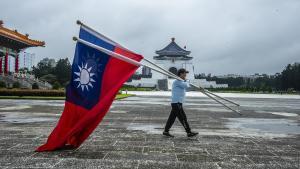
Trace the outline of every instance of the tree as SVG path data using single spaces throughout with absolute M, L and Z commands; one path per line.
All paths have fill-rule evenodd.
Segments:
M 59 86 L 64 86 L 70 81 L 71 77 L 71 65 L 68 59 L 68 58 L 63 59 L 59 59 L 56 63 L 54 59 L 51 59 L 45 58 L 39 62 L 35 68 L 34 66 L 32 71 L 34 75 L 42 80 L 46 81 L 53 85 L 57 82 L 59 83 Z
M 272 92 L 273 91 L 291 91 L 293 90 L 300 91 L 300 63 L 296 63 L 292 64 L 288 64 L 281 73 L 277 73 L 273 75 L 268 76 L 270 75 L 263 74 L 263 75 L 253 79 L 245 77 L 246 78 L 238 77 L 219 78 L 215 76 L 211 77 L 199 74 L 194 77 L 199 78 L 204 78 L 209 81 L 212 80 L 217 82 L 217 84 L 223 83 L 228 84 L 228 85 L 231 89 L 233 88 L 238 90 L 242 90 L 246 89 L 247 91 L 251 91 L 255 92 L 264 91 Z
M 33 65 L 32 71 L 35 76 L 36 77 L 40 78 L 45 75 L 52 74 L 53 74 L 54 70 L 54 66 L 56 65 L 53 65 L 53 61 L 56 62 L 54 61 L 56 60 L 52 59 L 45 58 L 39 62 L 36 67 L 34 66 Z
M 4 81 L 0 81 L 0 88 L 6 88 L 6 83 Z
M 296 63 L 292 64 L 288 64 L 286 68 L 282 71 L 281 76 L 281 87 L 283 90 L 287 90 L 291 88 L 292 88 L 299 91 L 300 89 L 300 65 L 299 63 Z
M 39 85 L 37 83 L 33 83 L 32 85 L 32 89 L 39 89 Z
M 13 84 L 13 88 L 20 88 L 21 84 L 18 82 L 14 82 Z
M 46 81 L 51 84 L 55 84 L 53 83 L 57 82 L 57 77 L 55 75 L 51 74 L 48 74 L 43 76 L 39 79 L 45 81 Z
M 61 86 L 65 86 L 67 82 L 69 82 L 71 78 L 71 65 L 68 59 L 69 58 L 64 58 L 66 59 L 60 59 L 57 63 L 55 69 L 55 71 L 54 72 L 58 82 L 59 82 Z
M 55 82 L 52 87 L 52 89 L 55 89 L 56 90 L 60 88 L 60 84 L 57 82 Z

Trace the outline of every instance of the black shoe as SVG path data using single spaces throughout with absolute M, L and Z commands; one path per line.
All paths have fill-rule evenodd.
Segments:
M 173 137 L 175 136 L 172 135 L 168 132 L 164 131 L 163 134 L 164 136 Z
M 189 132 L 188 134 L 187 132 L 187 137 L 193 137 L 199 134 L 196 132 Z

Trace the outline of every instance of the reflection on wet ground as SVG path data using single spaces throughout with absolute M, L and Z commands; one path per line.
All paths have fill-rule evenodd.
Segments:
M 59 112 L 50 115 L 48 114 L 36 112 L 22 112 L 22 110 L 27 110 L 35 106 L 63 107 L 65 101 L 57 100 L 46 101 L 28 100 L 0 100 L 0 121 L 15 123 L 28 123 L 48 121 L 54 121 L 56 116 L 60 116 Z M 256 98 L 253 96 L 249 98 L 241 97 L 242 94 L 238 94 L 239 98 L 229 98 L 241 104 L 242 111 L 252 111 L 256 113 L 269 114 L 285 117 L 297 117 L 300 113 L 300 99 L 295 99 L 296 96 L 280 98 L 276 97 L 272 98 L 261 98 L 261 96 Z M 293 120 L 285 119 L 274 119 L 267 117 L 269 118 L 227 118 L 228 120 L 226 127 L 231 128 L 237 128 L 247 131 L 267 132 L 281 134 L 300 134 L 300 128 L 297 124 L 297 118 Z M 202 97 L 196 97 L 192 94 L 195 97 L 188 97 L 185 104 L 186 108 L 190 110 L 196 110 L 200 112 L 225 112 L 232 113 L 231 111 L 214 102 L 208 98 Z M 122 101 L 118 101 L 113 105 L 119 104 L 125 107 L 128 106 L 142 107 L 146 105 L 170 105 L 170 98 L 166 96 L 160 97 L 130 97 Z M 152 125 L 136 125 L 138 126 L 131 125 L 127 128 L 130 129 L 141 128 L 141 130 L 150 131 L 153 129 L 152 133 L 158 133 L 155 129 L 158 126 Z M 112 110 L 111 113 L 126 113 L 126 111 Z M 222 95 L 226 97 L 226 93 Z M 232 93 L 228 95 L 232 97 Z
M 56 121 L 56 118 L 52 118 L 47 115 L 47 117 L 43 117 L 44 113 L 31 113 L 15 112 L 3 112 L 1 113 L 2 117 L 0 115 L 0 122 L 18 123 L 26 123 L 43 122 L 52 121 Z M 58 115 L 54 114 L 52 115 L 56 116 Z
M 296 120 L 282 119 L 274 119 L 254 118 L 226 118 L 230 121 L 225 125 L 229 128 L 233 128 L 242 130 L 242 132 L 252 132 L 263 133 L 282 134 L 300 134 L 300 126 L 299 126 L 297 121 Z
M 265 136 L 276 136 L 277 133 L 280 137 L 292 134 L 300 134 L 300 126 L 298 125 L 300 110 L 300 97 L 293 95 L 289 97 L 285 95 L 283 98 L 280 98 L 281 95 L 276 95 L 276 97 L 272 97 L 269 95 L 265 98 L 261 95 L 251 96 L 250 98 L 246 98 L 243 94 L 236 94 L 238 98 L 234 98 L 232 94 L 228 94 L 231 100 L 233 100 L 237 102 L 241 105 L 240 110 L 243 111 L 250 111 L 254 114 L 258 113 L 265 114 L 270 114 L 265 118 L 261 118 L 261 115 L 255 118 L 226 118 L 227 120 L 225 126 L 232 129 L 239 129 L 245 132 L 257 133 L 257 135 L 263 136 L 262 133 L 268 133 L 270 134 Z M 232 113 L 231 111 L 214 102 L 208 98 L 200 97 L 188 97 L 186 101 L 185 106 L 188 110 L 196 110 L 200 113 L 204 111 L 217 113 L 218 112 L 224 113 L 225 112 Z M 158 97 L 160 98 L 151 97 L 146 99 L 142 99 L 138 97 L 132 97 L 120 102 L 123 104 L 136 104 L 136 102 L 142 104 L 153 105 L 151 104 L 169 105 L 170 100 L 169 97 Z M 134 129 L 138 128 L 144 131 L 155 133 L 158 133 L 158 131 L 154 129 L 158 126 L 153 125 L 131 124 L 128 129 Z M 145 97 L 149 95 L 147 92 L 134 93 Z M 271 115 L 275 115 L 275 117 L 281 116 L 280 119 L 273 119 Z M 226 97 L 226 94 L 222 94 L 222 95 Z M 250 96 L 248 93 L 246 96 Z
M 49 134 L 53 129 L 63 109 L 64 101 L 10 100 L 0 100 L 0 167 L 5 168 L 100 168 L 134 168 L 138 169 L 153 168 L 162 168 L 166 169 L 175 168 L 278 168 L 295 168 L 299 167 L 300 137 L 300 96 L 275 96 L 269 95 L 261 97 L 251 95 L 221 94 L 241 104 L 240 110 L 244 114 L 240 116 L 224 108 L 208 98 L 191 93 L 187 99 L 184 107 L 190 124 L 193 130 L 199 132 L 199 136 L 191 139 L 186 138 L 186 132 L 177 120 L 170 131 L 176 136 L 172 139 L 163 137 L 161 133 L 170 112 L 170 98 L 162 92 L 157 95 L 158 91 L 148 95 L 144 93 L 122 100 L 115 101 L 110 110 L 99 126 L 82 146 L 74 151 L 64 151 L 49 153 L 37 153 L 33 151 L 37 146 L 45 142 Z

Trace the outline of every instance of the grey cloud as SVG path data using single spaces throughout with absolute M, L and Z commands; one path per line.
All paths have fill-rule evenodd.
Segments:
M 186 45 L 188 49 L 192 51 L 196 72 L 219 74 L 235 73 L 239 74 L 266 73 L 275 73 L 281 71 L 287 63 L 300 62 L 300 1 L 296 0 L 230 0 L 226 1 L 214 0 L 189 0 L 185 1 L 179 0 L 155 0 L 151 1 L 133 0 L 114 0 L 110 1 L 88 0 L 84 1 L 76 0 L 67 0 L 63 1 L 55 0 L 28 0 L 24 1 L 12 0 L 2 0 L 0 4 L 1 8 L 0 15 L 7 27 L 16 28 L 21 32 L 29 33 L 32 38 L 46 41 L 46 48 L 32 48 L 28 51 L 36 53 L 39 59 L 43 57 L 50 57 L 59 58 L 66 57 L 73 58 L 74 44 L 71 37 L 78 34 L 79 27 L 74 23 L 77 19 L 81 20 L 127 47 L 142 54 L 148 58 L 152 58 L 154 51 L 162 48 L 169 43 L 171 37 L 176 37 L 176 42 L 182 46 Z

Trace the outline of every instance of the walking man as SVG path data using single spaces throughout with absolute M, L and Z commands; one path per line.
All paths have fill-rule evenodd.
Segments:
M 173 124 L 176 118 L 177 117 L 185 129 L 187 133 L 187 136 L 190 137 L 196 136 L 199 133 L 193 132 L 191 130 L 189 124 L 188 124 L 186 115 L 183 109 L 183 105 L 185 97 L 186 90 L 189 86 L 189 85 L 186 81 L 186 76 L 189 72 L 182 68 L 178 70 L 178 74 L 177 74 L 180 78 L 184 80 L 184 81 L 179 80 L 175 80 L 173 83 L 172 88 L 172 101 L 171 103 L 172 109 L 168 119 L 164 130 L 163 135 L 170 137 L 175 137 L 169 133 L 169 131 Z

